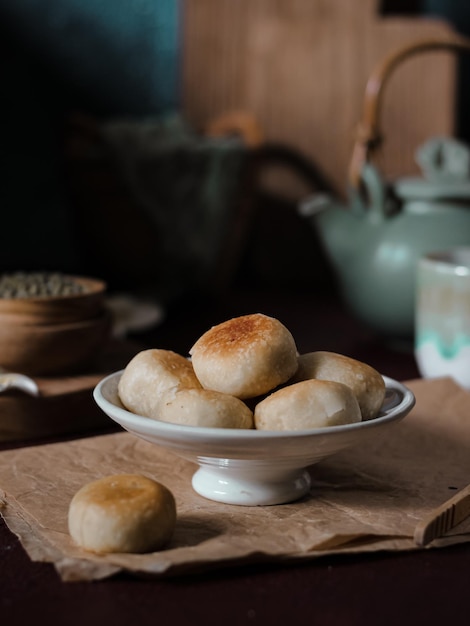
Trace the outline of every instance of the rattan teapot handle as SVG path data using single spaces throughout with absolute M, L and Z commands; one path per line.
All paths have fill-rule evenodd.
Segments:
M 456 35 L 450 38 L 432 38 L 420 40 L 406 45 L 391 53 L 376 65 L 367 81 L 363 106 L 362 118 L 358 126 L 356 137 L 349 169 L 349 183 L 354 188 L 359 188 L 362 170 L 365 163 L 369 162 L 374 151 L 380 146 L 382 139 L 379 123 L 384 86 L 395 68 L 411 56 L 425 52 L 444 50 L 456 52 L 470 52 L 470 40 L 460 35 Z

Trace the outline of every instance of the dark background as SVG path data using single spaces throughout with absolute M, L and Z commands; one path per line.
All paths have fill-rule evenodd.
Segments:
M 96 121 L 129 116 L 136 119 L 179 111 L 179 25 L 185 1 L 117 0 L 0 0 L 1 100 L 0 133 L 1 166 L 0 171 L 0 207 L 2 218 L 0 233 L 0 271 L 29 270 L 55 270 L 78 273 L 99 273 L 117 289 L 129 289 L 129 281 L 112 274 L 109 265 L 94 256 L 88 245 L 86 229 L 78 228 L 64 166 L 64 125 L 69 116 L 77 111 L 91 115 Z M 268 287 L 294 288 L 329 285 L 328 268 L 318 269 L 321 259 L 306 238 L 311 236 L 281 198 L 256 197 L 258 222 L 254 221 L 235 279 Z M 470 34 L 470 4 L 457 0 L 387 1 L 382 2 L 383 14 L 426 14 L 444 17 L 460 32 Z M 459 112 L 469 109 L 468 79 L 470 68 L 468 59 L 461 59 Z M 294 280 L 288 264 L 278 260 L 279 245 L 288 245 L 295 267 L 318 267 L 309 276 L 302 272 Z M 459 114 L 458 135 L 466 141 L 470 136 L 470 121 L 466 115 Z M 130 238 L 125 243 L 125 254 L 131 255 L 139 244 Z M 271 216 L 268 228 L 259 224 L 267 214 Z M 92 219 L 87 228 L 94 229 Z

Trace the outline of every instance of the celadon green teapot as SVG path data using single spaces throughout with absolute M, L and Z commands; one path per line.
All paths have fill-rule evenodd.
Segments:
M 385 77 L 398 62 L 416 52 L 440 49 L 463 50 L 470 51 L 470 41 L 459 37 L 448 40 L 425 40 L 410 45 L 393 54 L 377 67 L 368 82 L 360 138 L 356 143 L 351 162 L 348 206 L 342 206 L 329 195 L 317 194 L 302 201 L 299 208 L 300 214 L 308 218 L 317 232 L 337 279 L 342 296 L 353 313 L 370 327 L 391 338 L 409 340 L 414 334 L 415 289 L 417 261 L 424 253 L 460 246 L 470 245 L 470 148 L 459 141 L 445 137 L 437 137 L 429 140 L 416 151 L 416 158 L 423 173 L 422 177 L 401 179 L 392 184 L 385 182 L 377 169 L 370 161 L 370 153 L 378 144 L 378 95 Z

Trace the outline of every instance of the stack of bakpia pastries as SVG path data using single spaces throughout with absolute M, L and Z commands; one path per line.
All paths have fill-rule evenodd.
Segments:
M 370 420 L 378 415 L 385 396 L 385 384 L 382 375 L 368 364 L 337 353 L 322 351 L 299 354 L 292 334 L 278 319 L 259 313 L 233 318 L 212 327 L 199 338 L 190 349 L 189 358 L 169 350 L 147 349 L 136 354 L 126 366 L 119 381 L 118 393 L 123 406 L 131 412 L 152 419 L 191 426 L 267 430 L 276 431 L 313 429 Z

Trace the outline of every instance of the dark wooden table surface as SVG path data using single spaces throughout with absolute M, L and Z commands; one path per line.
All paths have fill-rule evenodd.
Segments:
M 184 625 L 225 626 L 290 624 L 299 626 L 316 624 L 359 626 L 394 624 L 441 624 L 462 617 L 468 623 L 468 592 L 470 580 L 470 545 L 405 553 L 327 557 L 309 562 L 240 567 L 172 579 L 141 580 L 126 575 L 90 583 L 62 583 L 51 564 L 31 562 L 18 540 L 0 518 L 0 620 L 5 626 L 14 624 L 81 625 Z M 301 352 L 323 349 L 341 352 L 368 362 L 386 375 L 399 380 L 408 380 L 418 376 L 410 345 L 392 346 L 352 319 L 334 299 L 317 294 L 235 293 L 222 298 L 188 302 L 171 312 L 160 327 L 138 339 L 148 345 L 187 352 L 195 338 L 211 325 L 233 316 L 259 311 L 278 317 L 292 332 Z M 16 442 L 2 445 L 1 449 L 38 442 Z

